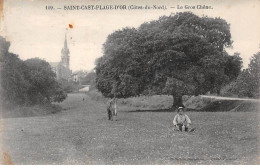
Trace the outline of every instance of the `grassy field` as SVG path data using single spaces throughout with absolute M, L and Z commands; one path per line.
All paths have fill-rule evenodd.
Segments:
M 70 94 L 68 98 L 61 104 L 63 111 L 53 114 L 35 117 L 6 118 L 1 120 L 2 146 L 2 152 L 7 153 L 14 164 L 259 164 L 259 113 L 255 112 L 195 112 L 191 111 L 187 112 L 193 123 L 192 127 L 196 127 L 196 131 L 191 133 L 173 131 L 172 124 L 172 119 L 176 113 L 172 112 L 168 112 L 144 111 L 148 107 L 138 106 L 139 111 L 133 110 L 133 104 L 130 105 L 126 102 L 119 106 L 119 112 L 118 121 L 108 121 L 103 101 L 98 101 L 91 99 L 88 95 L 80 94 Z M 85 101 L 82 100 L 84 96 Z

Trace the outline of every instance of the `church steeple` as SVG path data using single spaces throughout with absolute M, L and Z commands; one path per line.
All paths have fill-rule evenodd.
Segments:
M 62 48 L 61 53 L 61 62 L 63 66 L 69 69 L 70 67 L 70 52 L 68 48 L 67 41 L 66 32 L 65 34 L 64 47 Z
M 64 46 L 64 50 L 66 48 L 67 50 L 67 41 L 66 32 L 65 35 Z

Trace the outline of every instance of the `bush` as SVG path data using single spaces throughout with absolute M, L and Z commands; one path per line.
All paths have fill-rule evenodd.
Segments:
M 224 86 L 220 91 L 220 95 L 223 96 L 234 97 L 238 97 L 238 94 L 236 90 L 236 85 L 237 85 L 236 81 L 232 81 L 232 82 Z

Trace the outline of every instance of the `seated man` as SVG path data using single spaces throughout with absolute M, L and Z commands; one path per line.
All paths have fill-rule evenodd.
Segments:
M 183 107 L 179 107 L 178 110 L 177 114 L 174 118 L 173 121 L 173 125 L 178 129 L 176 130 L 185 131 L 189 131 L 189 125 L 191 124 L 191 120 L 189 118 L 185 113 L 184 115 L 184 109 Z

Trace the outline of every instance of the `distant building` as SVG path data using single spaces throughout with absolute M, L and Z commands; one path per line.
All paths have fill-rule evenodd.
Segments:
M 73 72 L 72 77 L 73 81 L 77 83 L 81 84 L 83 78 L 85 78 L 87 73 L 81 70 L 79 71 Z
M 71 80 L 72 71 L 70 69 L 70 52 L 67 43 L 66 33 L 65 35 L 64 46 L 61 51 L 61 61 L 59 62 L 50 62 L 52 69 L 56 74 L 58 80 Z

